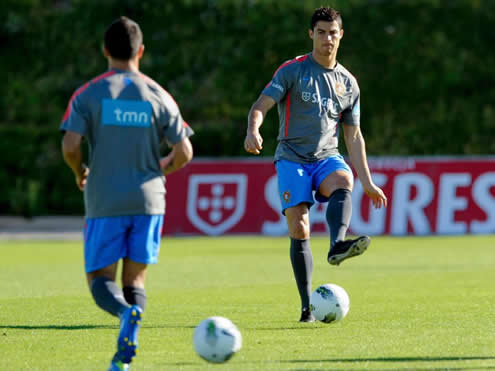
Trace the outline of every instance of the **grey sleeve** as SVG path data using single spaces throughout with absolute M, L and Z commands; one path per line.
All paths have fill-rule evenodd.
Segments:
M 172 99 L 168 99 L 162 110 L 161 120 L 163 124 L 163 132 L 167 143 L 171 146 L 181 141 L 185 138 L 192 136 L 195 133 L 183 119 L 176 103 Z
M 360 124 L 360 92 L 359 87 L 356 82 L 353 85 L 353 89 L 350 106 L 343 111 L 341 121 L 348 125 L 359 126 Z
M 76 91 L 71 98 L 69 102 L 60 127 L 60 131 L 64 132 L 67 131 L 72 131 L 80 134 L 84 136 L 87 131 L 87 112 L 84 106 L 82 96 Z
M 287 93 L 293 85 L 293 74 L 289 73 L 293 70 L 292 65 L 288 65 L 286 66 L 282 65 L 275 73 L 271 81 L 266 85 L 261 94 L 268 96 L 272 98 L 278 103 L 283 100 Z

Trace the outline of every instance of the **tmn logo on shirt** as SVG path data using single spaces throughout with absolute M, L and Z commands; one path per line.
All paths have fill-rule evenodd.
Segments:
M 152 108 L 151 103 L 146 101 L 122 100 L 104 99 L 102 102 L 102 124 L 105 125 L 132 127 L 151 127 Z

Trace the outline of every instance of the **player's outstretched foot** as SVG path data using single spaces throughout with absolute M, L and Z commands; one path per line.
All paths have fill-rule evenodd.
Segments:
M 133 305 L 126 310 L 120 317 L 120 331 L 117 343 L 117 352 L 115 355 L 114 359 L 120 361 L 124 364 L 128 364 L 132 362 L 132 358 L 136 355 L 136 351 L 138 344 L 138 331 L 141 323 L 142 311 L 140 307 L 136 305 Z
M 302 310 L 301 317 L 299 321 L 300 322 L 314 322 L 315 320 L 314 316 L 312 314 L 311 310 L 307 308 L 306 308 Z
M 107 371 L 130 371 L 129 364 L 125 364 L 121 361 L 118 358 L 118 354 L 117 352 L 112 360 L 111 364 Z
M 331 248 L 328 254 L 327 261 L 332 265 L 339 265 L 343 261 L 349 258 L 363 254 L 366 250 L 371 242 L 370 237 L 366 236 L 360 236 L 360 237 L 343 241 L 339 241 L 334 244 Z

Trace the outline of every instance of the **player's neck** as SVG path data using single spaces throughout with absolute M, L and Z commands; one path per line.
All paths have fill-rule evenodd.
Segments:
M 113 59 L 110 59 L 108 65 L 110 70 L 111 69 L 115 69 L 134 72 L 138 72 L 139 70 L 139 63 L 133 60 L 125 61 Z
M 336 53 L 332 53 L 332 54 L 327 56 L 325 55 L 317 54 L 319 53 L 314 50 L 312 52 L 312 56 L 315 61 L 316 62 L 325 68 L 330 69 L 332 69 L 336 67 Z

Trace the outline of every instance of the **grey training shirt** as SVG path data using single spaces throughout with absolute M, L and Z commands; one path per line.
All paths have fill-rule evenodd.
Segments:
M 284 159 L 300 163 L 311 163 L 338 154 L 338 125 L 341 121 L 349 125 L 360 125 L 360 93 L 358 84 L 354 76 L 339 63 L 332 69 L 326 69 L 315 61 L 310 53 L 288 61 L 281 65 L 275 73 L 271 81 L 261 93 L 272 98 L 277 102 L 280 122 L 278 138 L 279 143 L 275 155 L 275 160 Z
M 86 218 L 130 215 L 155 214 L 165 214 L 165 179 L 159 165 L 160 153 L 160 143 L 165 139 L 170 146 L 192 135 L 193 131 L 182 118 L 178 106 L 171 96 L 157 83 L 142 73 L 112 69 L 88 82 L 75 91 L 69 103 L 61 125 L 60 131 L 73 131 L 87 138 L 89 150 L 89 165 L 90 171 L 84 193 Z

